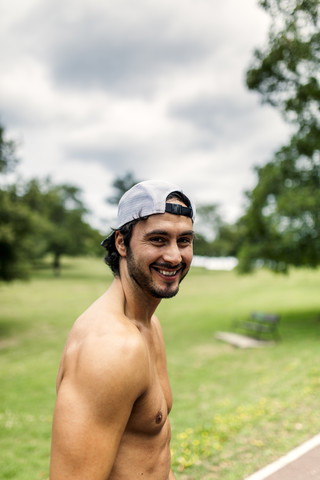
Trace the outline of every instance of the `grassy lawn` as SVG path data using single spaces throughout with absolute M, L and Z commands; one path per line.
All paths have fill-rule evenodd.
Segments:
M 173 466 L 177 480 L 240 480 L 320 431 L 319 397 L 320 393 L 319 358 L 320 324 L 320 271 L 294 271 L 288 276 L 279 276 L 263 271 L 250 276 L 239 276 L 232 272 L 210 272 L 200 269 L 192 269 L 176 298 L 163 301 L 158 310 L 166 341 L 169 371 L 174 397 L 174 406 L 171 414 Z M 0 361 L 1 375 L 0 412 L 0 470 L 2 479 L 43 480 L 48 479 L 48 468 L 52 415 L 55 398 L 55 378 L 63 346 L 70 327 L 78 315 L 108 287 L 113 278 L 102 261 L 95 259 L 67 259 L 60 277 L 54 277 L 49 269 L 39 270 L 28 283 L 0 284 Z M 283 340 L 276 345 L 258 349 L 243 350 L 215 340 L 215 331 L 231 331 L 233 320 L 247 317 L 253 309 L 281 314 L 280 331 Z

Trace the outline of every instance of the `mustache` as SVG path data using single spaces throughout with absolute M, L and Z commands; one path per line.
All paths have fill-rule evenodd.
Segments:
M 183 262 L 178 263 L 180 264 L 174 265 L 173 265 L 169 263 L 164 262 L 162 263 L 155 263 L 151 265 L 158 268 L 162 268 L 172 270 L 177 270 L 184 269 L 186 266 L 187 265 Z

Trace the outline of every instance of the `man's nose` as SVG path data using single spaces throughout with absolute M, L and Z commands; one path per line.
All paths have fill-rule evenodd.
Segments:
M 174 242 L 171 242 L 167 247 L 163 255 L 163 259 L 168 262 L 173 263 L 171 264 L 176 265 L 180 263 L 182 259 L 180 250 L 178 245 Z

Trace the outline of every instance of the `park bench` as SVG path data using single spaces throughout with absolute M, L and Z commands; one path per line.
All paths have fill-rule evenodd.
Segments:
M 274 314 L 266 313 L 252 312 L 248 320 L 241 321 L 237 321 L 234 323 L 234 327 L 245 331 L 255 338 L 260 340 L 264 337 L 273 337 L 274 340 L 279 340 L 280 336 L 278 330 L 278 326 L 280 318 L 278 315 Z

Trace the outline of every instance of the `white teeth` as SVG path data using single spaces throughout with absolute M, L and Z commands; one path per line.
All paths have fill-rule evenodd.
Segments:
M 177 272 L 178 271 L 171 272 L 160 270 L 159 271 L 160 273 L 165 276 L 175 276 Z

